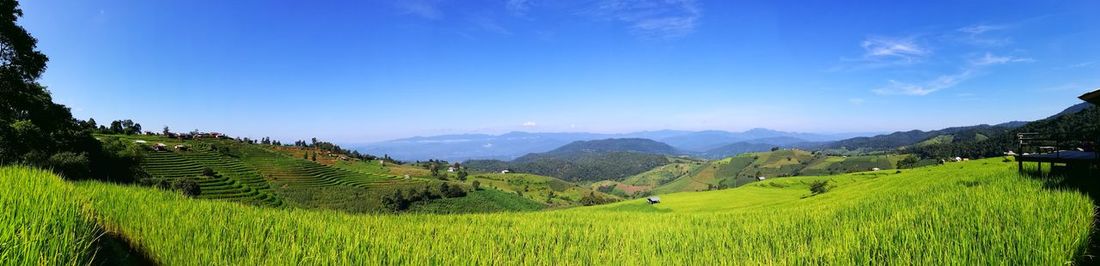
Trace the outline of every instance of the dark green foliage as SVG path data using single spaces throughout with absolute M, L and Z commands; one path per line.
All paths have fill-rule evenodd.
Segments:
M 96 178 L 112 180 L 130 180 L 136 173 L 124 173 L 133 169 L 133 159 L 117 158 L 127 150 L 117 145 L 102 145 L 92 137 L 90 128 L 96 128 L 95 121 L 84 122 L 74 119 L 67 107 L 54 103 L 47 89 L 36 82 L 45 69 L 48 57 L 36 50 L 36 40 L 15 21 L 23 14 L 14 0 L 0 0 L 0 165 L 11 164 L 21 164 L 49 168 L 68 178 Z
M 474 190 L 481 190 L 480 184 L 481 185 L 479 181 L 475 180 L 471 183 L 471 185 Z
M 382 202 L 385 207 L 393 211 L 404 211 L 417 202 L 421 202 L 435 200 L 446 198 L 458 198 L 467 196 L 467 193 L 457 185 L 450 185 L 444 182 L 440 186 L 438 191 L 432 191 L 428 186 L 421 189 L 411 189 L 407 191 L 401 190 L 397 190 L 392 194 L 382 198 Z
M 202 175 L 208 177 L 216 177 L 217 175 L 217 174 L 212 168 L 208 167 L 203 167 L 202 171 Z
M 616 201 L 614 199 L 602 197 L 594 194 L 594 192 L 590 192 L 589 194 L 582 197 L 580 201 L 582 205 L 588 206 L 604 204 L 614 202 Z
M 828 180 L 818 180 L 811 183 L 810 188 L 811 193 L 814 195 L 822 194 L 827 192 L 831 189 L 831 185 L 830 185 Z
M 460 170 L 457 175 L 457 179 L 460 181 L 466 181 L 468 176 L 468 173 L 464 170 Z
M 201 192 L 199 184 L 193 180 L 189 179 L 180 179 L 172 182 L 171 184 L 171 188 L 180 192 L 187 196 L 192 197 L 198 196 Z
M 446 198 L 450 198 L 463 197 L 467 195 L 466 191 L 460 187 L 456 185 L 449 185 L 444 181 L 440 186 L 440 194 Z
M 896 168 L 900 169 L 907 168 L 911 168 L 916 167 L 920 160 L 914 156 L 907 156 L 907 157 L 897 162 Z

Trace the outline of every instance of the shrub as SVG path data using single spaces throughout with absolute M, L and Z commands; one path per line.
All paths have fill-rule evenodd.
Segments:
M 824 193 L 828 192 L 831 188 L 831 187 L 828 180 L 817 180 L 819 181 L 814 181 L 810 186 L 810 191 L 815 195 Z
M 201 193 L 201 189 L 197 182 L 193 180 L 187 179 L 180 179 L 172 182 L 171 187 L 172 189 L 177 190 L 184 194 L 186 196 L 193 197 L 197 196 Z
M 208 177 L 213 177 L 217 176 L 217 174 L 212 168 L 208 167 L 204 167 L 202 170 L 202 175 Z

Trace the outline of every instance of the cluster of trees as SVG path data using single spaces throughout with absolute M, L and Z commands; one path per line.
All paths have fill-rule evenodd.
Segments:
M 69 108 L 54 102 L 46 88 L 37 82 L 45 69 L 48 57 L 36 49 L 37 41 L 25 29 L 16 23 L 18 18 L 22 16 L 22 11 L 15 0 L 0 0 L 0 79 L 0 165 L 13 164 L 22 164 L 51 169 L 68 178 L 96 178 L 108 180 L 131 180 L 136 174 L 136 162 L 140 160 L 140 150 L 135 154 L 133 146 L 121 141 L 108 139 L 96 140 L 87 126 L 91 122 L 74 119 Z
M 383 160 L 390 163 L 397 164 L 401 164 L 401 162 L 394 160 L 387 155 L 380 157 L 368 154 L 363 154 L 355 150 L 350 150 L 344 149 L 338 145 L 331 143 L 332 142 L 321 141 L 316 138 L 311 138 L 310 143 L 303 140 L 296 140 L 292 146 L 306 148 L 312 148 L 323 151 L 327 151 L 335 153 L 344 154 L 352 158 L 363 160 Z M 283 145 L 276 141 L 276 142 L 265 143 L 263 144 L 278 145 Z
M 389 209 L 395 211 L 403 211 L 408 209 L 413 204 L 417 202 L 445 198 L 454 198 L 467 196 L 467 192 L 457 185 L 450 185 L 443 181 L 436 191 L 427 186 L 421 189 L 412 189 L 407 191 L 401 190 L 397 190 L 391 195 L 383 197 L 382 202 Z
M 461 181 L 467 181 L 468 173 L 463 165 L 457 162 L 453 163 L 453 164 L 443 160 L 436 160 L 432 159 L 424 162 L 418 161 L 414 164 L 430 171 L 432 177 L 438 178 L 442 180 L 446 180 L 448 175 L 443 169 L 453 169 L 456 174 L 456 178 Z
M 595 192 L 590 192 L 589 194 L 582 197 L 580 203 L 585 206 L 589 206 L 605 204 L 615 202 L 616 199 L 603 197 L 595 194 Z
M 105 125 L 98 125 L 94 118 L 90 118 L 87 120 L 77 122 L 80 127 L 94 132 L 108 134 L 120 134 L 133 135 L 142 133 L 142 126 L 138 123 L 136 123 L 129 119 L 119 120 L 112 121 L 109 125 L 109 127 Z
M 281 142 L 277 140 L 273 140 L 268 137 L 265 137 L 260 140 L 260 144 L 269 145 L 282 146 L 282 144 Z

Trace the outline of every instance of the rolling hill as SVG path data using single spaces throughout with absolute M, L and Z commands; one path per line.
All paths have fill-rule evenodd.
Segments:
M 565 191 L 579 191 L 588 189 L 568 182 L 554 185 L 560 195 L 552 204 L 545 203 L 545 198 L 534 199 L 515 194 L 513 190 L 486 186 L 474 190 L 472 180 L 459 180 L 454 173 L 445 173 L 441 178 L 433 177 L 427 169 L 414 166 L 354 159 L 341 154 L 305 147 L 252 144 L 230 139 L 179 139 L 140 135 L 102 135 L 101 138 L 119 138 L 146 146 L 140 166 L 150 177 L 145 183 L 195 182 L 198 186 L 196 198 L 229 201 L 258 206 L 282 208 L 328 209 L 356 213 L 389 211 L 383 199 L 400 192 L 437 191 L 444 184 L 459 187 L 467 192 L 468 197 L 432 199 L 413 203 L 410 211 L 435 211 L 449 213 L 534 210 L 545 208 L 549 205 L 562 206 L 579 205 L 580 196 Z M 162 151 L 155 151 L 148 147 L 158 143 L 165 144 L 169 149 Z M 187 149 L 170 148 L 180 144 Z
M 485 172 L 499 172 L 504 170 L 550 176 L 572 181 L 594 181 L 608 179 L 621 179 L 669 163 L 668 154 L 674 153 L 675 149 L 668 145 L 647 139 L 605 139 L 607 140 L 578 141 L 545 153 L 528 154 L 509 162 L 494 160 L 473 160 L 465 162 L 465 166 L 476 171 Z
M 758 177 L 772 178 L 813 175 L 828 175 L 871 171 L 876 168 L 880 170 L 891 170 L 896 168 L 899 161 L 913 156 L 909 155 L 830 156 L 825 154 L 794 149 L 783 149 L 775 151 L 748 153 L 722 159 L 707 161 L 682 159 L 667 165 L 620 180 L 603 180 L 589 185 L 594 189 L 625 197 L 634 197 L 655 194 L 663 194 L 687 191 L 701 191 L 736 187 L 758 181 Z M 928 165 L 934 163 L 930 160 L 923 160 L 914 165 Z

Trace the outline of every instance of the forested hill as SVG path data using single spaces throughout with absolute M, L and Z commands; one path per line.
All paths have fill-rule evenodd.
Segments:
M 1067 108 L 1059 113 L 1038 121 L 1030 122 L 1015 121 L 994 125 L 982 125 L 963 127 L 955 127 L 929 131 L 914 130 L 870 137 L 860 137 L 843 140 L 831 143 L 823 148 L 828 149 L 864 152 L 883 151 L 890 151 L 900 149 L 911 149 L 921 152 L 927 153 L 931 150 L 941 149 L 956 150 L 954 149 L 974 150 L 978 144 L 991 147 L 981 149 L 983 152 L 961 152 L 973 156 L 979 155 L 988 156 L 995 154 L 992 150 L 995 146 L 999 150 L 996 154 L 1009 150 L 1011 145 L 1003 144 L 1011 141 L 1016 132 L 1031 132 L 1057 134 L 1062 134 L 1066 136 L 1080 136 L 1082 132 L 1074 132 L 1082 127 L 1087 127 L 1088 117 L 1084 111 L 1094 108 L 1089 103 L 1082 103 Z M 932 152 L 925 155 L 945 155 L 941 152 Z M 962 155 L 950 155 L 953 157 Z
M 583 141 L 576 141 L 545 153 L 540 153 L 530 154 L 516 159 L 516 161 L 523 161 L 529 159 L 530 156 L 541 157 L 559 155 L 573 155 L 577 153 L 596 153 L 619 152 L 629 152 L 670 155 L 677 154 L 677 150 L 673 147 L 667 144 L 649 139 L 637 138 L 622 138 L 618 139 L 610 139 Z
M 473 160 L 465 162 L 465 166 L 476 171 L 489 172 L 498 172 L 504 170 L 550 176 L 572 181 L 616 180 L 625 178 L 669 163 L 668 155 L 677 152 L 674 148 L 666 144 L 646 139 L 605 139 L 607 140 L 578 141 L 545 153 L 534 153 L 523 156 L 511 162 L 496 160 Z
M 1009 127 L 1002 126 L 978 125 L 977 126 L 959 127 L 955 127 L 929 131 L 914 130 L 910 131 L 899 132 L 871 137 L 860 137 L 834 142 L 825 147 L 832 149 L 843 149 L 857 151 L 876 151 L 893 150 L 899 148 L 918 144 L 936 137 L 943 136 L 950 136 L 949 142 L 961 142 L 984 139 L 990 136 L 1003 134 L 1011 130 Z
M 914 147 L 911 152 L 926 158 L 938 158 L 958 156 L 967 157 L 985 157 L 1002 155 L 1006 151 L 1018 149 L 1015 138 L 1017 133 L 1037 133 L 1046 137 L 1057 139 L 1070 144 L 1085 146 L 1100 139 L 1100 108 L 1093 106 L 1089 106 L 1076 112 L 1064 112 L 1050 118 L 1039 120 L 1009 131 L 1004 134 L 996 135 L 984 140 L 927 145 L 920 147 Z

